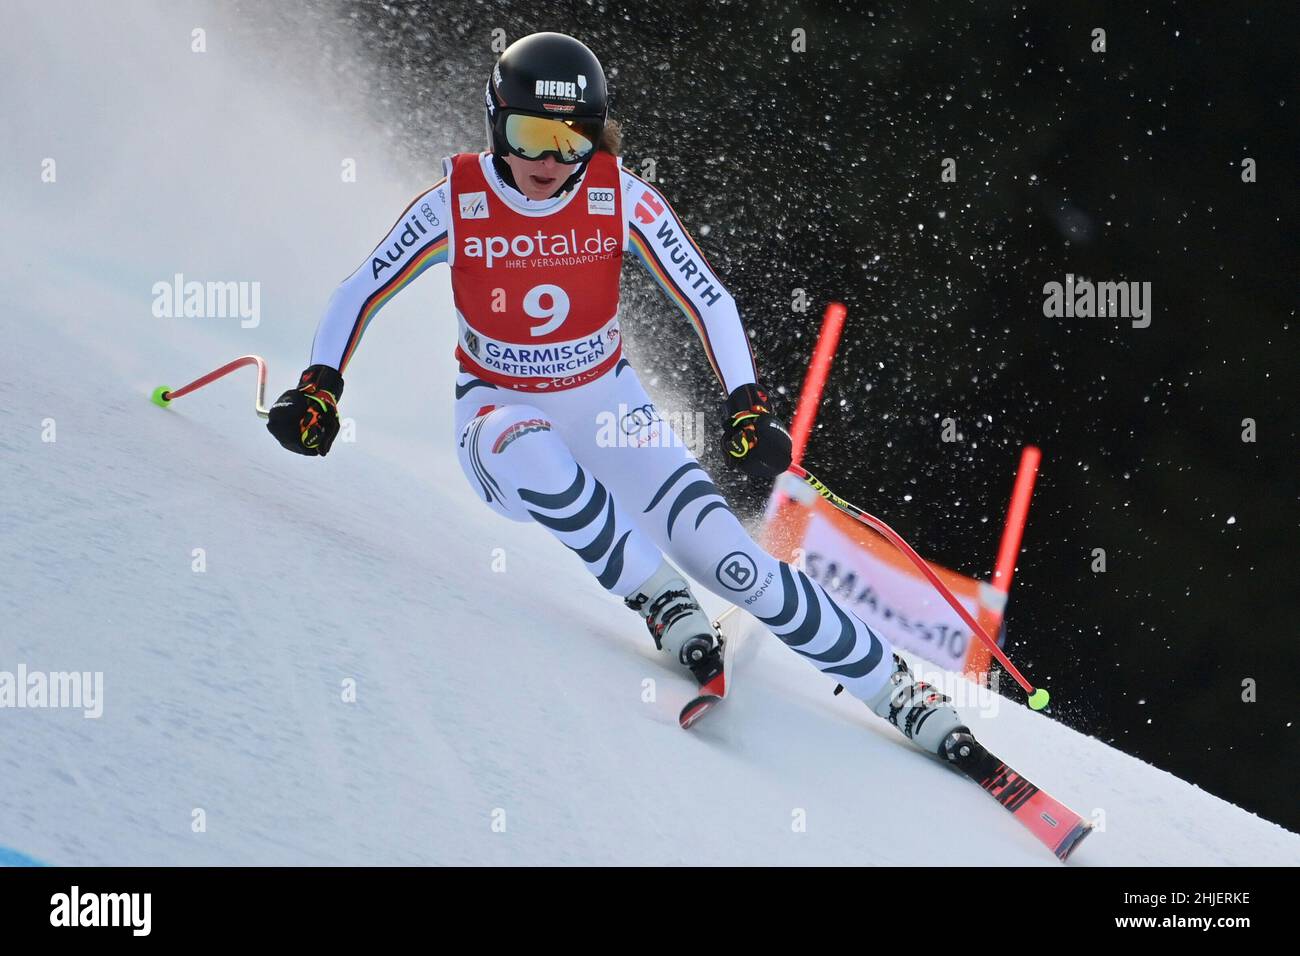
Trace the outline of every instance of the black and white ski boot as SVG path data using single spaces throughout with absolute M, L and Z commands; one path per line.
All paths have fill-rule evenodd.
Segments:
M 887 720 L 908 738 L 928 752 L 943 757 L 944 743 L 953 733 L 970 733 L 946 696 L 928 683 L 915 680 L 907 664 L 898 654 L 894 654 L 895 669 L 883 688 L 872 698 L 865 701 L 872 711 Z
M 703 692 L 721 697 L 726 693 L 721 639 L 708 617 L 702 610 L 681 574 L 664 560 L 653 576 L 624 601 L 627 606 L 642 615 L 655 644 L 691 671 Z

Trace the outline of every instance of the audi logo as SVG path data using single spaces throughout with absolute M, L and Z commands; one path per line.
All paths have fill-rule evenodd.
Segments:
M 624 434 L 630 435 L 654 423 L 663 420 L 653 405 L 648 403 L 632 410 L 622 416 L 619 423 Z

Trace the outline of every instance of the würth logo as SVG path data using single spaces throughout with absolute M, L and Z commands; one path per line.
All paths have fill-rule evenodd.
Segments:
M 635 215 L 637 220 L 644 225 L 650 225 L 660 216 L 664 213 L 665 209 L 654 194 L 646 190 L 635 207 Z

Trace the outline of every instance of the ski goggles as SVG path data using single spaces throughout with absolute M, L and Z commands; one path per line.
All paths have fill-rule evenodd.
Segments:
M 518 113 L 506 113 L 503 122 L 504 141 L 512 153 L 528 160 L 538 160 L 550 153 L 561 163 L 571 165 L 586 161 L 596 150 L 603 124 L 601 118 L 577 118 L 560 120 Z

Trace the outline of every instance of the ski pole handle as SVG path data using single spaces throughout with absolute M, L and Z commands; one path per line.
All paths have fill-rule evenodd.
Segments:
M 254 409 L 259 418 L 267 419 L 270 411 L 264 404 L 264 398 L 267 375 L 266 361 L 258 355 L 249 354 L 241 357 L 225 365 L 206 374 L 178 389 L 171 389 L 166 386 L 160 386 L 151 393 L 151 400 L 161 407 L 166 407 L 175 399 L 190 393 L 244 366 L 253 365 L 257 366 L 257 376 Z
M 899 535 L 882 521 L 837 495 L 818 479 L 798 464 L 792 464 L 788 470 L 807 484 L 834 507 L 878 532 L 908 557 L 978 638 L 986 644 L 992 654 L 1030 696 L 1031 709 L 1040 710 L 1047 704 L 1049 697 L 1046 689 L 1035 689 L 1007 657 L 1002 650 L 938 577 L 923 558 Z

